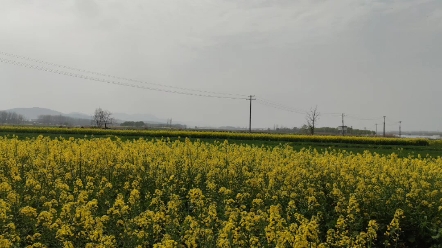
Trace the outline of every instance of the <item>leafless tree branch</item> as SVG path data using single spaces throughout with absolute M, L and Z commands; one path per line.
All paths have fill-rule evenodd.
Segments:
M 310 109 L 310 111 L 306 113 L 306 117 L 307 125 L 309 131 L 311 135 L 314 135 L 315 127 L 315 125 L 319 119 L 320 115 L 320 114 L 317 109 L 317 106 L 314 107 L 316 108 Z

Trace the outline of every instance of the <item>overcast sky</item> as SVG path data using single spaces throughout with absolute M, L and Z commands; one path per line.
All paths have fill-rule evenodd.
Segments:
M 341 124 L 341 116 L 326 113 L 346 113 L 345 125 L 375 130 L 375 123 L 382 123 L 382 116 L 387 116 L 387 130 L 398 130 L 397 121 L 402 120 L 403 130 L 442 130 L 442 1 L 438 0 L 250 0 L 149 0 L 114 1 L 110 0 L 1 0 L 0 17 L 0 52 L 18 55 L 71 67 L 168 86 L 215 92 L 209 95 L 231 96 L 219 93 L 253 95 L 267 103 L 253 101 L 252 127 L 294 126 L 301 127 L 305 122 L 305 115 L 297 113 L 317 106 L 322 115 L 318 126 L 337 126 Z M 97 106 L 113 112 L 152 114 L 160 118 L 216 126 L 226 125 L 248 127 L 249 107 L 247 100 L 190 96 L 130 87 L 76 78 L 0 62 L 0 109 L 23 107 L 44 107 L 67 113 L 76 112 L 92 114 Z M 190 93 L 204 93 L 148 84 L 138 85 Z M 34 65 L 39 63 L 0 54 L 0 59 L 12 59 Z M 270 107 L 268 102 L 290 108 L 292 112 Z M 63 69 L 67 71 L 92 76 L 88 73 Z M 111 78 L 122 83 L 136 83 Z M 53 66 L 39 64 L 48 68 L 61 69 Z

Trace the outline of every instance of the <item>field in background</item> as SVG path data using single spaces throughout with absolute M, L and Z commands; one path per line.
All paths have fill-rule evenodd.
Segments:
M 358 153 L 362 153 L 366 150 L 380 154 L 388 155 L 395 152 L 399 157 L 418 156 L 426 157 L 427 155 L 434 157 L 441 156 L 442 152 L 442 142 L 438 141 L 422 139 L 396 138 L 368 137 L 336 136 L 320 136 L 298 135 L 256 133 L 222 132 L 192 131 L 162 130 L 124 130 L 69 128 L 53 128 L 0 126 L 0 136 L 6 136 L 11 137 L 15 135 L 20 139 L 32 138 L 42 135 L 54 138 L 62 137 L 67 138 L 71 137 L 78 138 L 104 138 L 109 137 L 113 139 L 117 137 L 123 140 L 144 139 L 170 138 L 171 140 L 175 140 L 189 138 L 194 141 L 199 140 L 210 143 L 227 140 L 232 144 L 245 144 L 257 146 L 262 146 L 262 145 L 274 147 L 280 144 L 287 144 L 298 150 L 305 148 L 312 148 L 320 150 L 344 150 L 348 152 Z

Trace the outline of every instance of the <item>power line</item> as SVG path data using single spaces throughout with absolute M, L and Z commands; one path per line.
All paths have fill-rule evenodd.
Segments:
M 391 127 L 389 126 L 395 126 L 400 122 L 396 123 L 390 123 L 385 125 L 387 126 Z
M 277 109 L 294 113 L 301 114 L 303 115 L 307 113 L 307 112 L 296 110 L 298 109 L 293 109 L 289 107 L 282 106 L 275 104 L 269 103 L 269 102 L 258 99 L 257 98 L 256 102 L 262 105 L 263 105 Z
M 263 105 L 271 107 L 277 109 L 290 112 L 301 114 L 305 114 L 309 111 L 294 108 L 284 105 L 272 102 L 268 100 L 263 100 L 263 98 L 259 98 L 258 97 L 257 102 Z M 351 115 L 345 115 L 345 116 L 351 119 L 366 121 L 380 120 L 383 117 L 373 118 L 363 118 Z M 342 114 L 343 113 L 331 112 L 324 112 L 326 113 L 321 113 L 321 115 L 326 115 L 341 116 Z
M 303 113 L 303 114 L 307 112 L 307 111 L 302 109 L 296 108 L 291 107 L 287 105 L 285 105 L 271 101 L 267 99 L 265 99 L 261 97 L 257 97 L 257 100 L 263 103 L 277 107 L 290 110 L 294 112 L 296 112 Z
M 33 62 L 69 70 L 77 71 L 82 73 L 73 73 L 62 70 L 54 69 L 17 61 L 18 60 L 8 59 L 0 57 L 0 62 L 20 66 L 37 70 L 49 72 L 62 75 L 80 78 L 88 80 L 136 88 L 169 93 L 193 96 L 228 99 L 233 99 L 235 100 L 242 99 L 251 100 L 257 100 L 257 103 L 270 107 L 281 110 L 299 114 L 306 114 L 308 111 L 292 107 L 264 99 L 260 97 L 256 99 L 250 99 L 252 97 L 241 94 L 210 91 L 201 90 L 189 88 L 179 87 L 161 84 L 142 81 L 129 78 L 122 77 L 86 70 L 40 60 L 5 52 L 0 51 L 0 55 L 3 55 Z M 346 117 L 357 120 L 368 121 L 380 120 L 383 117 L 375 118 L 363 118 L 351 115 L 345 115 Z M 123 80 L 142 84 L 153 85 L 166 88 L 176 89 L 178 90 L 170 90 L 127 83 L 119 81 L 118 80 Z M 81 74 L 86 73 L 116 79 L 117 81 L 105 79 L 97 77 L 88 76 Z M 342 114 L 340 113 L 320 113 L 323 115 L 333 115 L 337 116 Z M 199 93 L 184 92 L 186 91 L 201 92 Z M 389 125 L 396 125 L 397 121 Z M 385 129 L 385 116 L 384 118 L 384 131 Z M 249 122 L 249 130 L 251 125 Z
M 94 81 L 107 83 L 117 85 L 130 87 L 162 92 L 177 94 L 194 96 L 216 98 L 229 99 L 233 99 L 237 100 L 242 99 L 248 99 L 244 97 L 222 96 L 204 94 L 184 92 L 180 91 L 163 89 L 150 87 L 139 85 L 131 84 L 118 81 L 113 81 L 96 77 L 87 76 L 82 74 L 68 72 L 60 70 L 39 66 L 34 65 L 9 59 L 5 59 L 0 57 L 0 62 L 37 70 L 49 72 L 56 74 L 84 79 Z
M 351 115 L 346 115 L 346 117 L 357 120 L 366 121 L 373 121 L 382 119 L 384 117 L 372 118 L 363 118 Z
M 305 114 L 309 111 L 301 109 L 290 107 L 290 106 L 277 103 L 274 102 L 263 98 L 259 96 L 257 101 L 258 101 L 262 104 L 270 107 L 274 107 L 274 108 L 291 112 L 302 114 Z M 321 115 L 330 115 L 341 116 L 341 113 L 333 112 L 321 112 Z
M 324 112 L 326 113 L 322 112 L 321 111 L 321 115 L 328 115 L 341 116 L 342 113 L 339 113 L 335 112 L 337 113 L 333 112 Z
M 280 110 L 294 113 L 301 114 L 305 115 L 308 111 L 305 111 L 297 109 L 292 108 L 286 105 L 284 105 L 272 102 L 267 100 L 263 100 L 263 98 L 257 98 L 257 103 Z M 352 115 L 349 115 L 345 114 L 345 117 L 361 121 L 371 121 L 380 120 L 384 117 L 372 118 L 363 118 Z M 342 113 L 335 113 L 332 112 L 328 113 L 320 113 L 323 115 L 329 115 L 338 116 L 342 117 Z
M 128 81 L 132 82 L 137 83 L 152 85 L 168 88 L 181 90 L 188 91 L 198 92 L 208 94 L 235 96 L 247 97 L 247 95 L 231 93 L 220 92 L 201 90 L 189 88 L 166 85 L 162 84 L 143 81 L 124 77 L 116 76 L 108 74 L 82 69 L 64 65 L 59 64 L 45 61 L 32 58 L 4 52 L 0 51 L 0 55 L 3 55 L 33 62 L 43 64 L 60 68 L 70 70 L 76 71 L 78 72 L 91 74 L 99 76 L 107 77 L 115 79 Z
M 395 125 L 401 121 L 396 121 L 392 120 L 394 121 L 388 121 L 386 122 L 390 125 Z

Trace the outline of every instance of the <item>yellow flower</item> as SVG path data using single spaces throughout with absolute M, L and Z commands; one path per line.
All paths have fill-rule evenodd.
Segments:
M 20 210 L 20 213 L 25 216 L 33 218 L 37 217 L 37 213 L 36 209 L 28 206 L 25 207 Z

